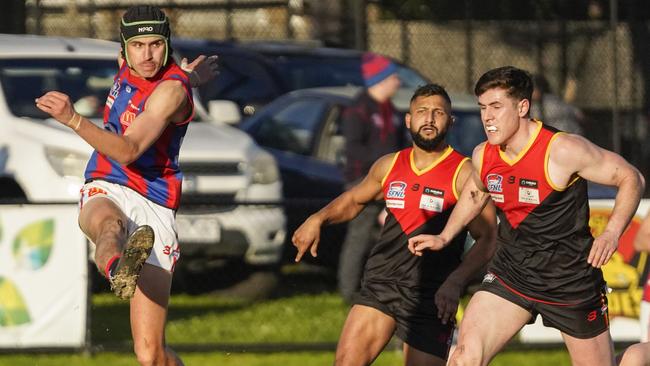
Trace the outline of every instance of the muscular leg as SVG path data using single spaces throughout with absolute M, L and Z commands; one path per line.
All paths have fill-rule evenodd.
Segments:
M 79 224 L 81 229 L 92 242 L 96 245 L 95 262 L 101 273 L 103 273 L 107 262 L 114 256 L 120 254 L 127 237 L 127 218 L 118 206 L 111 200 L 106 198 L 98 197 L 85 203 L 82 208 L 79 215 Z
M 617 358 L 618 360 L 617 365 L 622 366 L 650 366 L 650 343 L 646 342 L 635 344 L 629 347 L 621 354 Z
M 428 353 L 419 350 L 412 347 L 405 343 L 404 342 L 403 348 L 405 360 L 405 366 L 446 366 L 446 360 Z
M 515 304 L 492 293 L 484 291 L 478 291 L 472 297 L 465 312 L 460 326 L 458 343 L 450 359 L 449 365 L 487 365 L 496 354 L 531 318 L 531 314 L 526 310 Z
M 345 322 L 339 342 L 337 346 L 335 365 L 340 366 L 365 365 L 371 364 L 383 349 L 390 339 L 395 329 L 395 322 L 393 318 L 374 308 L 362 305 L 354 305 L 351 309 Z
M 142 365 L 163 365 L 168 366 L 183 365 L 183 363 L 171 349 L 166 347 L 164 335 L 167 310 L 172 278 L 172 274 L 165 270 L 145 263 L 138 280 L 138 286 L 130 304 L 131 329 L 134 341 L 134 348 L 138 361 Z
M 572 360 L 572 365 L 577 366 L 599 366 L 597 365 L 610 366 L 615 365 L 613 345 L 609 331 L 606 331 L 595 337 L 587 339 L 581 339 L 570 336 L 568 334 L 562 333 L 566 345 Z

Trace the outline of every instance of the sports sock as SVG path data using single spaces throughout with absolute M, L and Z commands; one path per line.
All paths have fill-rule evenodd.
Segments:
M 107 262 L 104 273 L 107 279 L 111 279 L 116 269 L 118 263 L 121 256 L 122 255 L 118 254 L 114 256 Z

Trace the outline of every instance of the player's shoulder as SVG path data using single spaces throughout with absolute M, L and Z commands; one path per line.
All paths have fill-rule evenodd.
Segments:
M 181 97 L 185 98 L 187 93 L 181 80 L 173 79 L 166 79 L 159 82 L 154 89 L 153 94 L 156 95 L 156 94 L 166 98 Z
M 387 170 L 392 166 L 400 153 L 400 151 L 397 152 L 389 153 L 379 158 L 375 163 L 379 168 L 380 166 L 382 170 Z
M 579 135 L 563 132 L 559 132 L 554 134 L 549 147 L 551 156 L 561 160 L 579 157 L 582 153 L 587 151 L 595 145 L 585 138 Z
M 475 165 L 479 165 L 482 164 L 484 152 L 488 142 L 484 140 L 484 142 L 479 143 L 474 149 L 470 158 Z

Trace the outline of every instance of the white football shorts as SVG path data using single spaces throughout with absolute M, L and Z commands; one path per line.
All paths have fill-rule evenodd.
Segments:
M 110 199 L 121 209 L 128 219 L 127 228 L 127 236 L 131 234 L 136 228 L 142 225 L 148 225 L 152 227 L 155 237 L 153 249 L 146 263 L 162 268 L 168 271 L 173 272 L 176 263 L 180 257 L 180 251 L 175 220 L 175 210 L 156 204 L 135 191 L 125 186 L 101 180 L 96 180 L 85 184 L 82 188 L 79 206 L 80 211 L 88 201 L 100 197 Z

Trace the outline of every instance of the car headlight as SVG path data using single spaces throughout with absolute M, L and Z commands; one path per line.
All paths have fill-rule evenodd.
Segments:
M 269 184 L 278 181 L 279 177 L 279 172 L 274 158 L 270 154 L 266 153 L 260 153 L 255 156 L 251 163 L 252 182 L 260 184 Z
M 64 149 L 53 147 L 45 147 L 45 154 L 50 164 L 57 174 L 63 177 L 69 177 L 83 180 L 85 170 L 88 159 L 87 155 Z

